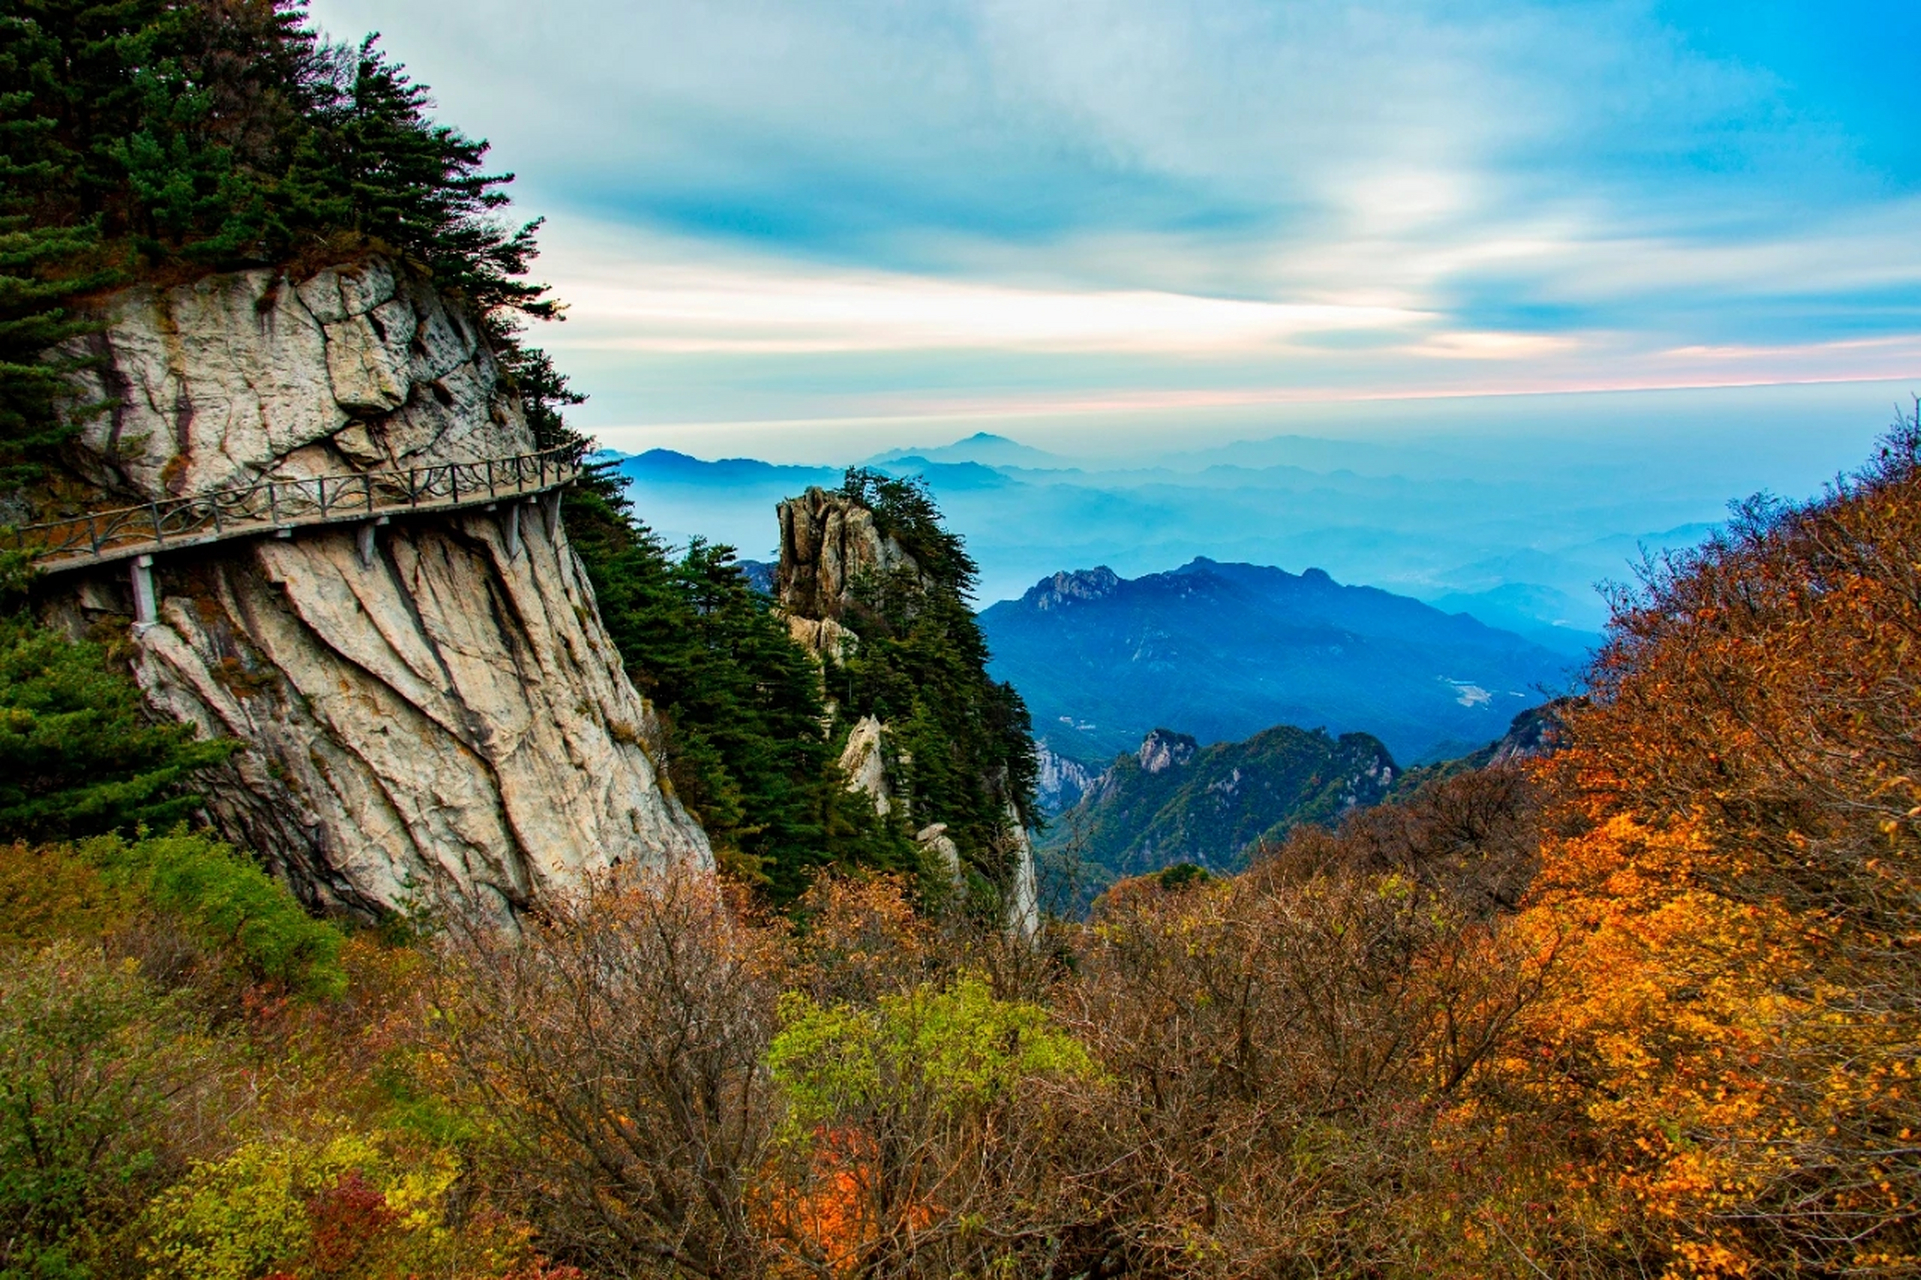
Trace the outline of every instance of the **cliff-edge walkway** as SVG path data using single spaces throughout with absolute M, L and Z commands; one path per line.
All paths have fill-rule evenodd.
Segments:
M 583 470 L 575 448 L 559 448 L 539 452 L 402 469 L 396 468 L 298 479 L 273 479 L 40 524 L 0 529 L 0 549 L 28 552 L 38 573 L 53 574 L 133 558 L 139 621 L 151 620 L 151 582 L 146 573 L 154 554 L 229 540 L 267 535 L 286 537 L 302 527 L 347 524 L 361 525 L 361 560 L 371 562 L 373 530 L 396 513 L 443 512 L 508 504 L 506 534 L 510 559 L 519 553 L 519 505 L 572 483 Z

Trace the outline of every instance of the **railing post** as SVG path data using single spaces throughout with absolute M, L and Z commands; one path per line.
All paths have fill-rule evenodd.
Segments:
M 269 501 L 269 523 L 276 526 L 279 524 L 277 508 L 277 483 L 271 479 L 267 482 Z
M 409 468 L 409 499 L 410 507 L 418 508 L 419 495 L 418 468 Z
M 357 531 L 357 551 L 362 568 L 371 568 L 375 559 L 375 537 L 376 529 L 389 523 L 388 517 L 383 516 L 362 522 Z
M 363 487 L 366 510 L 369 515 L 373 514 L 375 503 L 372 482 L 372 474 L 368 473 L 363 476 Z
M 157 501 L 149 504 L 153 526 L 155 542 L 164 542 L 164 534 L 162 526 L 162 518 L 159 505 Z
M 457 505 L 459 498 L 458 480 L 459 476 L 459 467 L 456 463 L 450 465 L 449 470 L 450 479 L 451 501 Z
M 317 486 L 318 502 L 321 518 L 324 522 L 328 518 L 329 512 L 327 499 L 326 476 L 317 477 Z
M 490 498 L 497 496 L 494 464 L 493 459 L 490 457 L 485 460 L 488 492 Z

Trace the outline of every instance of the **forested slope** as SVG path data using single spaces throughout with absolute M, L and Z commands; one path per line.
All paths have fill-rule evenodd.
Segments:
M 1383 744 L 1363 733 L 1330 737 L 1327 733 L 1277 725 L 1243 741 L 1202 746 L 1191 737 L 1155 729 L 1136 754 L 1117 757 L 1077 804 L 1053 818 L 1045 847 L 1085 864 L 1098 881 L 1141 874 L 1186 861 L 1214 872 L 1241 870 L 1248 855 L 1265 843 L 1279 843 L 1299 824 L 1334 825 L 1350 809 L 1376 804 L 1388 795 L 1399 770 Z

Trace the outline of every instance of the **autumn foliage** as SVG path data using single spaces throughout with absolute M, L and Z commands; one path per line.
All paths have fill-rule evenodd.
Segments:
M 1642 1264 L 1719 1273 L 1895 1274 L 1921 1267 L 1921 1099 L 1913 1074 L 1921 1030 L 1921 869 L 1915 862 L 1921 812 L 1921 442 L 1910 422 L 1863 474 L 1803 508 L 1756 500 L 1740 506 L 1726 532 L 1698 549 L 1650 566 L 1641 593 L 1618 604 L 1611 641 L 1592 671 L 1593 698 L 1568 717 L 1573 746 L 1542 771 L 1552 797 L 1542 871 L 1516 929 L 1568 941 L 1555 999 L 1527 1028 L 1536 1097 L 1564 1111 L 1579 1138 L 1592 1188 L 1621 1214 L 1620 1248 Z
M 930 911 L 900 881 L 824 876 L 779 914 L 744 887 L 697 872 L 623 872 L 516 921 L 429 918 L 350 936 L 301 920 L 231 851 L 192 835 L 13 848 L 0 865 L 0 1218 L 6 1275 L 685 1277 L 1886 1276 L 1921 1273 L 1917 817 L 1921 817 L 1921 437 L 1909 423 L 1869 469 L 1811 504 L 1745 503 L 1716 540 L 1649 566 L 1625 593 L 1583 696 L 1558 706 L 1560 750 L 1527 763 L 1439 775 L 1409 798 L 1292 836 L 1240 875 L 1162 874 L 1116 885 L 1085 922 L 1054 921 L 1034 942 Z

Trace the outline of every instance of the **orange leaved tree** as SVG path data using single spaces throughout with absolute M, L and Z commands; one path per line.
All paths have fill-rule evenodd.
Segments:
M 1592 671 L 1591 699 L 1565 714 L 1571 747 L 1540 768 L 1551 797 L 1541 869 L 1516 930 L 1561 947 L 1562 980 L 1554 998 L 1535 1007 L 1506 1061 L 1570 1132 L 1568 1188 L 1598 1198 L 1622 1266 L 1708 1274 L 1889 1274 L 1921 1268 L 1921 1091 L 1913 1077 L 1921 1044 L 1921 490 L 1921 431 L 1907 421 L 1888 438 L 1876 463 L 1816 501 L 1798 507 L 1759 498 L 1738 506 L 1727 530 L 1698 549 L 1650 563 L 1639 591 L 1618 600 L 1610 641 Z

